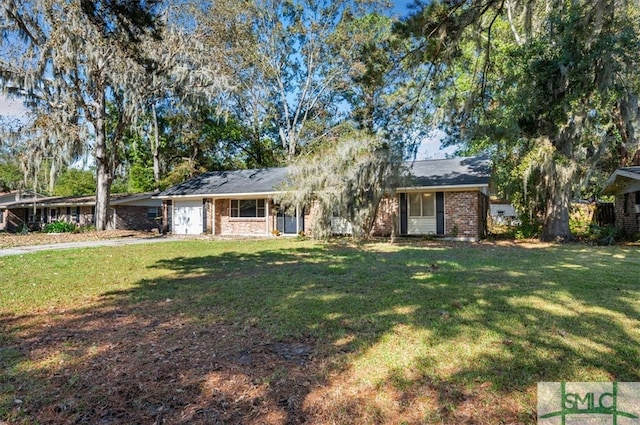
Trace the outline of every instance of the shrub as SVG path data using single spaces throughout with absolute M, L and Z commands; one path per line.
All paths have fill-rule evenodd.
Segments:
M 620 233 L 618 229 L 611 225 L 604 226 L 592 225 L 591 228 L 591 238 L 595 240 L 598 245 L 612 245 L 621 237 Z
M 70 233 L 75 231 L 76 225 L 73 223 L 61 220 L 57 220 L 52 222 L 45 225 L 44 229 L 43 229 L 45 233 Z
M 75 227 L 74 233 L 84 233 L 96 231 L 96 227 L 94 225 L 90 225 L 84 224 L 86 225 L 79 225 Z
M 538 237 L 540 228 L 540 224 L 534 219 L 530 219 L 526 217 L 521 217 L 521 223 L 517 227 L 514 235 L 516 239 L 530 239 Z
M 25 235 L 29 233 L 29 226 L 25 223 L 23 223 L 20 227 L 18 233 L 22 235 Z
M 571 207 L 569 222 L 570 230 L 572 234 L 578 237 L 588 237 L 591 232 L 591 226 L 595 212 L 595 204 L 573 203 Z

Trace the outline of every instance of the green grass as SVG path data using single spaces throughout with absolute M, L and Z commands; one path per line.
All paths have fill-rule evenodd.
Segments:
M 489 393 L 520 422 L 535 423 L 535 384 L 541 381 L 640 381 L 640 255 L 637 247 L 591 247 L 575 245 L 540 248 L 462 244 L 420 246 L 379 243 L 354 246 L 277 238 L 263 241 L 182 242 L 51 252 L 0 258 L 0 319 L 4 342 L 18 338 L 32 315 L 45 314 L 53 320 L 65 320 L 66 314 L 110 306 L 140 306 L 152 315 L 156 305 L 185 317 L 196 326 L 225 324 L 239 330 L 250 324 L 275 341 L 310 339 L 321 341 L 324 356 L 339 360 L 344 382 L 355 394 L 380 394 L 364 403 L 373 420 L 390 414 L 392 401 L 383 398 L 390 391 L 410 397 L 416 405 L 424 404 L 421 414 L 425 423 L 437 423 L 448 415 L 461 414 L 481 387 L 484 395 L 473 402 L 478 415 L 497 407 L 487 406 Z M 2 347 L 0 365 L 7 376 L 18 376 L 31 367 L 27 354 Z M 16 383 L 7 377 L 0 385 L 5 406 L 12 396 Z M 424 402 L 419 394 L 438 394 L 437 401 Z

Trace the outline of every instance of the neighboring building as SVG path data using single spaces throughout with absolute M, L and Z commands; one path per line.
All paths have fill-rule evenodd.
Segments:
M 615 200 L 614 204 L 615 212 L 615 226 L 630 234 L 634 234 L 640 232 L 640 166 L 635 166 L 631 167 L 623 167 L 616 170 L 610 177 L 607 182 L 603 191 L 603 195 L 615 195 Z
M 0 231 L 6 231 L 8 227 L 11 227 L 10 221 L 12 217 L 11 216 L 7 205 L 20 201 L 25 202 L 32 200 L 36 197 L 41 197 L 43 196 L 30 191 L 10 191 L 12 192 L 4 193 L 0 194 Z
M 88 196 L 54 197 L 35 197 L 28 199 L 20 199 L 0 206 L 5 209 L 5 229 L 10 232 L 17 232 L 26 224 L 31 231 L 39 229 L 44 225 L 53 221 L 62 220 L 75 223 L 79 225 L 92 225 L 95 221 L 95 195 Z M 139 230 L 152 230 L 161 228 L 161 201 L 152 197 L 158 193 L 125 194 L 111 195 L 108 225 L 108 229 Z
M 430 235 L 449 236 L 460 239 L 471 239 L 476 240 L 486 236 L 489 193 L 490 165 L 487 159 L 479 157 L 464 157 L 449 159 L 415 161 L 410 171 L 412 187 L 402 187 L 396 189 L 400 221 L 398 231 L 399 235 Z M 382 234 L 391 233 L 392 210 L 379 217 L 388 227 Z M 395 210 L 395 204 L 391 207 Z
M 305 226 L 313 217 L 313 207 L 286 208 L 273 202 L 287 176 L 287 168 L 266 169 L 213 172 L 204 174 L 163 191 L 156 197 L 163 200 L 163 222 L 167 224 L 165 230 L 178 234 L 205 234 L 237 236 L 284 234 L 295 234 L 305 230 Z M 396 188 L 395 196 L 384 199 L 380 206 L 374 229 L 376 235 L 390 235 L 395 221 L 397 235 L 437 235 L 476 240 L 486 235 L 486 219 L 488 208 L 489 162 L 481 158 L 457 158 L 438 160 L 416 161 L 410 166 L 410 176 L 408 186 Z M 334 226 L 335 233 L 350 233 L 350 224 L 336 219 Z
M 493 223 L 507 225 L 515 225 L 518 221 L 517 214 L 515 208 L 509 201 L 502 199 L 490 199 L 490 215 Z

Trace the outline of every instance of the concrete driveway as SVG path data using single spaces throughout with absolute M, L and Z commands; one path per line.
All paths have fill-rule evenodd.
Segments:
M 60 250 L 78 248 L 86 248 L 108 246 L 116 246 L 138 244 L 167 242 L 175 239 L 168 237 L 154 237 L 152 238 L 133 238 L 109 239 L 89 241 L 69 242 L 50 244 L 32 245 L 0 249 L 0 257 L 27 254 L 41 251 L 54 250 Z

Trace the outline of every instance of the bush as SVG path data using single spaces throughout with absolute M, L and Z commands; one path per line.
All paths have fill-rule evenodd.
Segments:
M 86 225 L 80 225 L 75 227 L 74 233 L 83 233 L 92 232 L 96 231 L 96 229 L 95 225 L 88 224 L 90 225 L 84 224 Z
M 592 225 L 591 228 L 591 238 L 599 245 L 613 245 L 621 236 L 621 235 L 618 229 L 611 225 L 604 226 Z
M 521 222 L 517 227 L 514 235 L 516 239 L 532 239 L 538 237 L 540 228 L 540 224 L 534 219 L 530 219 L 526 217 L 521 217 Z
M 46 233 L 70 233 L 75 231 L 76 225 L 73 223 L 61 220 L 57 220 L 50 223 L 46 224 L 43 230 Z
M 24 235 L 28 234 L 29 232 L 29 226 L 25 223 L 23 223 L 20 227 L 18 231 L 19 234 Z
M 570 230 L 573 235 L 580 238 L 588 237 L 592 231 L 591 226 L 595 212 L 595 204 L 575 203 L 571 206 L 569 222 Z

